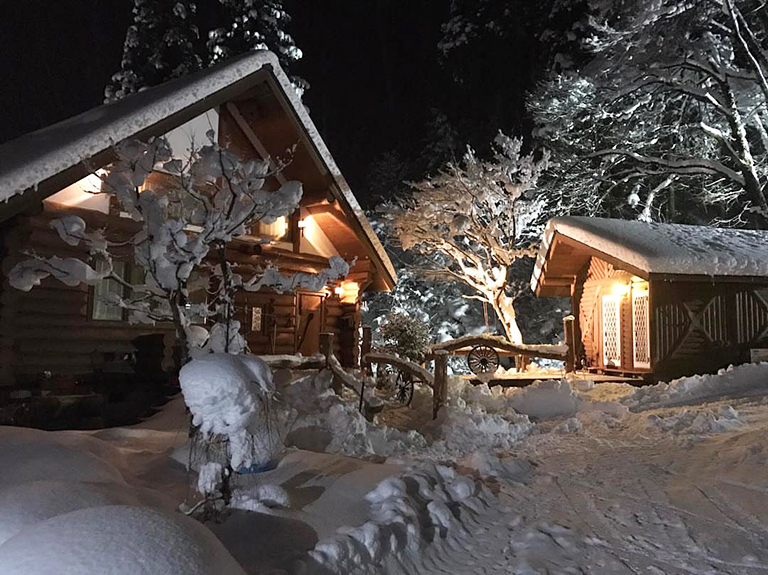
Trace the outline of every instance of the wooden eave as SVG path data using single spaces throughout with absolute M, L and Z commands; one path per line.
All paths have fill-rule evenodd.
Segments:
M 349 186 L 344 178 L 327 164 L 317 143 L 309 134 L 305 125 L 300 121 L 296 114 L 290 113 L 291 105 L 282 85 L 274 77 L 270 77 L 267 81 L 271 86 L 287 116 L 293 124 L 303 146 L 310 154 L 324 177 L 329 183 L 328 192 L 340 209 L 346 216 L 346 222 L 363 248 L 363 253 L 355 254 L 374 263 L 376 272 L 369 288 L 378 291 L 390 291 L 396 285 L 397 275 L 391 262 L 367 221 L 363 222 L 357 212 L 359 207 L 353 207 L 343 190 L 349 191 Z M 341 250 L 351 251 L 351 243 L 345 238 L 340 238 Z
M 611 264 L 614 268 L 626 271 L 647 280 L 651 277 L 649 273 L 617 258 L 555 231 L 543 264 L 535 292 L 537 296 L 547 296 L 566 297 L 571 295 L 571 286 L 575 284 L 577 275 L 591 257 L 596 257 Z

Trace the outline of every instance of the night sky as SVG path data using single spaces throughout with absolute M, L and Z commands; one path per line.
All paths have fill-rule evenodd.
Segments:
M 349 182 L 363 203 L 367 204 L 366 177 L 370 162 L 384 151 L 396 149 L 406 156 L 414 153 L 432 108 L 450 106 L 455 86 L 439 63 L 437 43 L 441 36 L 440 25 L 447 17 L 449 0 L 331 0 L 327 1 L 289 0 L 285 5 L 294 18 L 290 30 L 305 57 L 291 70 L 311 83 L 304 101 Z M 26 1 L 0 0 L 3 16 L 0 26 L 0 64 L 2 71 L 0 143 L 101 104 L 104 85 L 119 67 L 125 30 L 131 21 L 131 0 L 100 0 Z

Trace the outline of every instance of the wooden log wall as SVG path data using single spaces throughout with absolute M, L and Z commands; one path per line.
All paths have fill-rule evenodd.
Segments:
M 2 358 L 1 381 L 22 386 L 34 385 L 50 374 L 51 378 L 62 378 L 73 383 L 84 378 L 101 367 L 109 354 L 129 353 L 134 351 L 131 341 L 141 335 L 164 333 L 172 329 L 171 325 L 132 325 L 125 321 L 107 321 L 91 320 L 88 315 L 91 293 L 87 286 L 70 287 L 52 278 L 47 278 L 29 292 L 22 292 L 11 287 L 7 280 L 7 274 L 17 262 L 24 258 L 23 251 L 32 251 L 43 256 L 77 257 L 86 261 L 89 256 L 87 248 L 66 245 L 49 226 L 51 220 L 62 215 L 60 207 L 47 205 L 43 213 L 30 217 L 17 218 L 2 235 L 5 254 L 2 261 L 3 279 L 0 294 L 0 354 Z M 104 215 L 84 210 L 69 212 L 78 214 L 94 227 L 103 224 Z M 125 222 L 116 222 L 121 227 Z

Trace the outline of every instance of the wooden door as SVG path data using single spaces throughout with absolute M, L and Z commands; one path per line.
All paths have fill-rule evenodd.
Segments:
M 604 366 L 621 366 L 621 299 L 612 295 L 604 295 L 602 298 L 602 353 Z
M 306 356 L 314 354 L 319 352 L 319 336 L 323 323 L 324 301 L 324 296 L 320 294 L 302 293 L 298 293 L 296 341 L 296 352 Z

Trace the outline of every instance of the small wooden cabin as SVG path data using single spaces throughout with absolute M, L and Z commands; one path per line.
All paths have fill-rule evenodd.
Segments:
M 582 217 L 562 217 L 549 221 L 532 279 L 532 287 L 536 295 L 570 297 L 575 323 L 576 365 L 590 371 L 641 376 L 648 380 L 665 380 L 697 373 L 707 373 L 729 365 L 768 359 L 768 232 Z
M 311 354 L 319 351 L 319 333 L 334 331 L 336 351 L 342 363 L 350 367 L 357 363 L 361 294 L 367 290 L 390 290 L 397 280 L 394 268 L 304 107 L 273 53 L 251 52 L 195 74 L 134 94 L 0 146 L 0 260 L 5 274 L 28 252 L 88 259 L 88 252 L 62 243 L 48 223 L 65 214 L 79 214 L 89 226 L 130 232 L 135 223 L 118 213 L 107 196 L 88 193 L 98 189 L 99 179 L 92 174 L 114 159 L 113 145 L 125 140 L 167 136 L 177 156 L 189 147 L 192 139 L 200 146 L 207 141 L 206 133 L 213 130 L 219 143 L 247 159 L 285 157 L 286 150 L 294 147 L 291 162 L 267 183 L 275 189 L 285 180 L 301 181 L 304 192 L 299 211 L 272 225 L 259 224 L 247 237 L 232 242 L 225 252 L 237 271 L 248 272 L 270 260 L 287 273 L 321 270 L 334 254 L 356 262 L 348 277 L 316 293 L 305 292 L 279 294 L 266 290 L 238 295 L 238 315 L 253 354 Z M 101 373 L 107 380 L 117 358 L 144 349 L 144 357 L 168 358 L 174 339 L 171 325 L 131 325 L 122 310 L 103 304 L 100 295 L 123 288 L 111 280 L 93 287 L 69 287 L 51 278 L 27 293 L 16 290 L 0 275 L 0 400 L 11 389 L 73 393 Z M 121 264 L 127 280 L 137 271 L 130 258 Z M 164 173 L 152 172 L 149 183 L 162 186 Z

